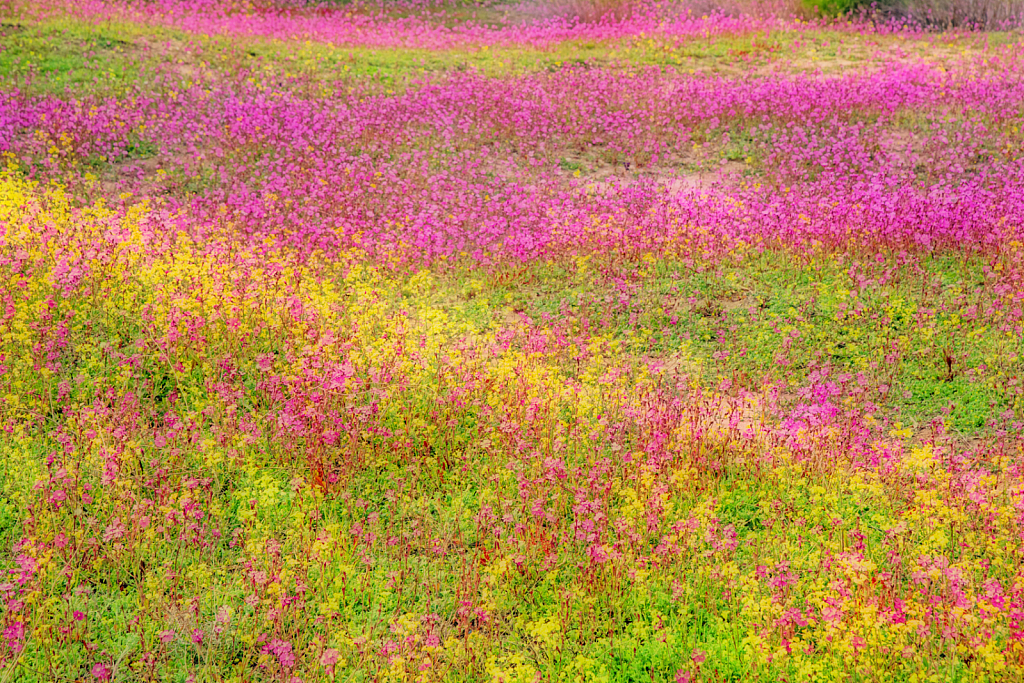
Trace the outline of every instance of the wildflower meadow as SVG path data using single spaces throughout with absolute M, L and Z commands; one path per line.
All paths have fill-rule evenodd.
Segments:
M 0 682 L 332 682 L 1011 682 L 1024 680 L 1024 48 L 1017 26 L 942 28 L 889 17 L 801 18 L 779 12 L 728 12 L 666 0 L 584 18 L 567 2 L 404 0 L 320 4 L 285 0 L 5 0 L 0 18 Z

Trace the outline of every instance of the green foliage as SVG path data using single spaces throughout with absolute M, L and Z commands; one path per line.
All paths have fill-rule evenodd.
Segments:
M 870 0 L 803 0 L 804 5 L 812 12 L 821 16 L 832 17 L 843 16 L 865 11 L 878 6 L 879 2 L 874 2 Z
M 62 23 L 38 26 L 9 23 L 0 26 L 0 83 L 7 83 L 18 87 L 51 92 L 61 92 L 68 88 L 94 88 L 128 85 L 139 73 L 130 60 L 135 47 L 118 31 L 75 23 Z

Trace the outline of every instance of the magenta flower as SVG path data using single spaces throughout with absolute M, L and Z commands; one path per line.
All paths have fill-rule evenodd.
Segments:
M 292 650 L 292 644 L 288 641 L 276 639 L 271 641 L 261 649 L 263 653 L 275 655 L 279 663 L 282 667 L 289 668 L 295 665 L 296 658 Z
M 336 665 L 340 658 L 340 654 L 338 650 L 331 648 L 329 648 L 324 650 L 318 662 L 327 670 L 328 674 L 333 674 Z
M 103 540 L 106 542 L 116 541 L 122 539 L 126 533 L 126 528 L 120 518 L 116 518 L 104 529 Z

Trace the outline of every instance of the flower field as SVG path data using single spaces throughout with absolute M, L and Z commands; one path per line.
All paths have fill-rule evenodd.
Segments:
M 937 33 L 895 24 L 690 14 L 667 2 L 596 22 L 524 12 L 510 3 L 408 0 L 368 5 L 190 0 L 11 0 L 0 12 L 0 681 L 443 682 L 1022 681 L 1024 672 L 1024 46 L 1018 31 Z

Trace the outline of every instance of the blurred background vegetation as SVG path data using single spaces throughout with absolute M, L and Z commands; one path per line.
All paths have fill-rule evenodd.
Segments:
M 641 8 L 656 4 L 663 8 L 674 5 L 697 14 L 705 14 L 715 11 L 737 14 L 788 16 L 795 15 L 805 18 L 847 16 L 865 16 L 884 21 L 909 21 L 931 28 L 974 27 L 988 29 L 1001 29 L 1019 25 L 1024 17 L 1024 0 L 665 0 L 655 3 L 650 0 L 419 0 L 413 4 L 444 9 L 463 9 L 471 7 L 501 8 L 518 15 L 578 17 L 582 20 L 593 21 L 606 17 L 622 18 Z M 409 0 L 306 0 L 308 4 L 331 3 L 391 10 L 410 4 Z

